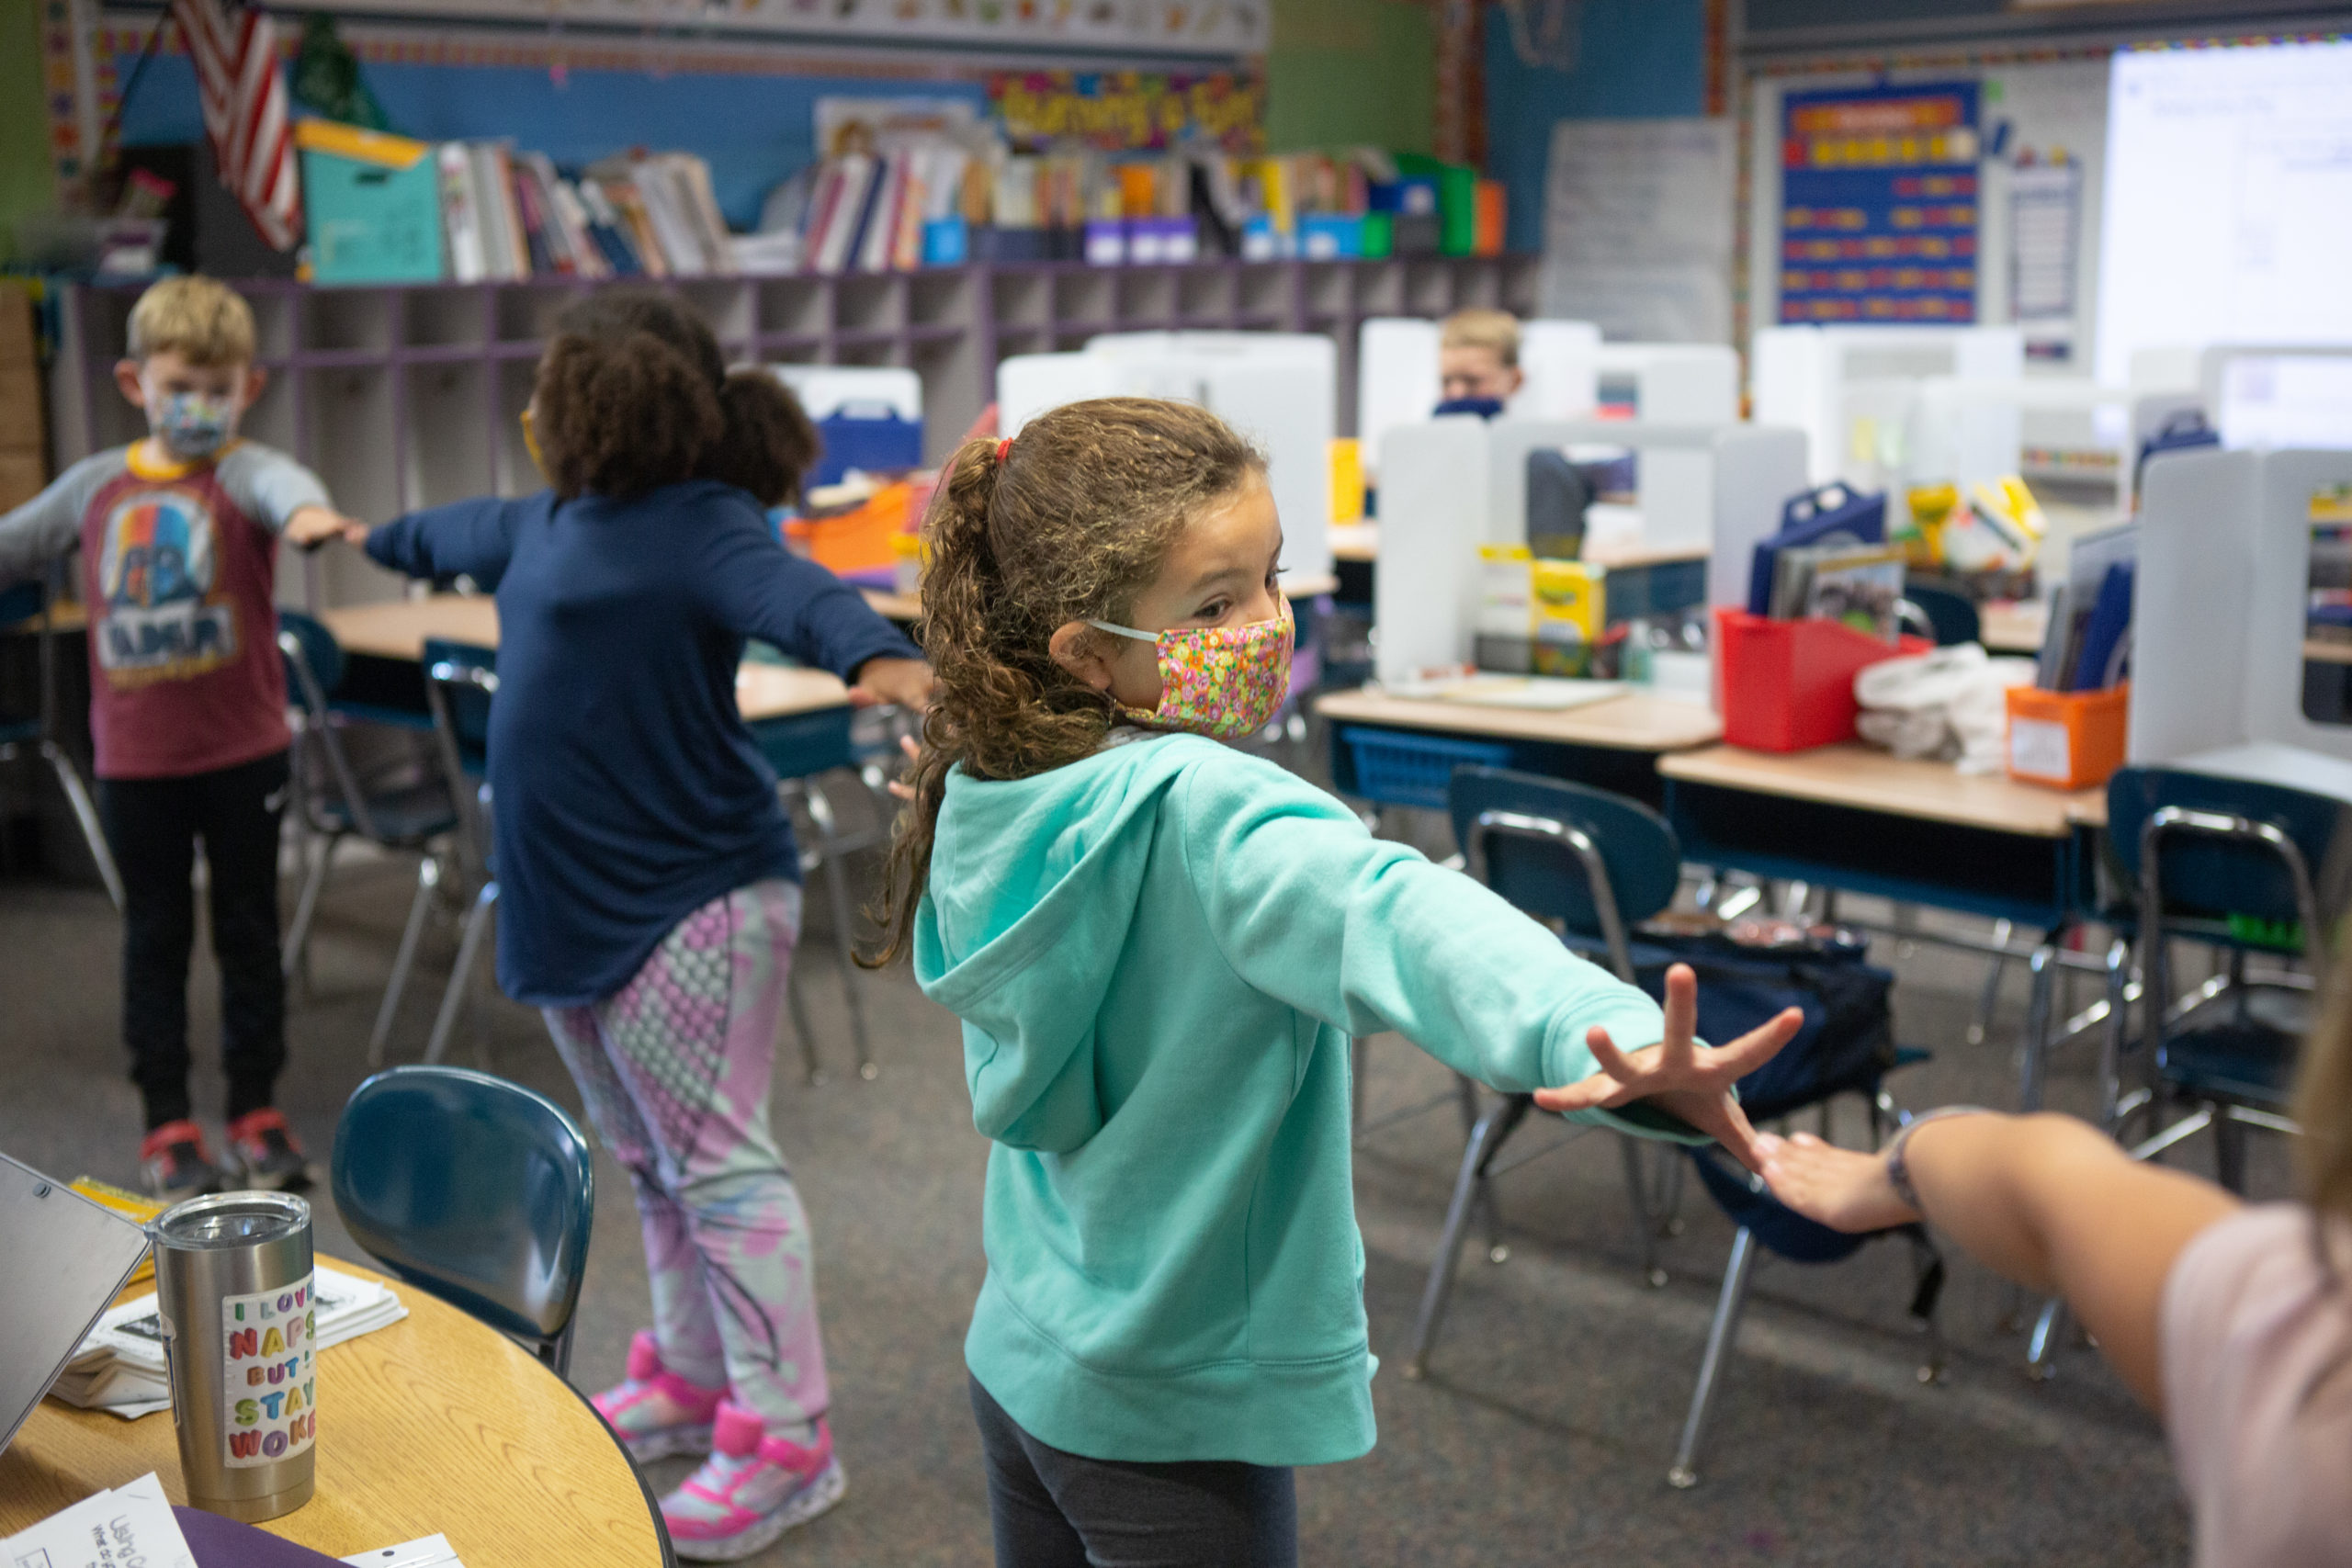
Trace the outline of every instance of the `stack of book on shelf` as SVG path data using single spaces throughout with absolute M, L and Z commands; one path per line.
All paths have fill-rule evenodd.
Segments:
M 817 273 L 878 272 L 958 264 L 967 259 L 966 238 L 976 204 L 986 190 L 985 169 L 967 150 L 951 141 L 923 141 L 875 152 L 851 152 L 823 162 L 807 180 L 788 182 L 763 214 L 762 242 L 773 243 L 797 231 L 804 264 Z
M 706 161 L 684 153 L 635 154 L 605 160 L 576 179 L 561 176 L 545 153 L 517 152 L 500 142 L 447 142 L 436 147 L 447 276 L 461 283 L 546 276 L 690 276 L 745 270 L 718 208 Z M 779 270 L 791 270 L 799 261 L 795 254 Z

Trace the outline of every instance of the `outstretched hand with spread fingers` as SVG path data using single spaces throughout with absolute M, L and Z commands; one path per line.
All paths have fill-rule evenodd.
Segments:
M 1755 1131 L 1732 1094 L 1733 1084 L 1776 1055 L 1802 1027 L 1803 1012 L 1792 1007 L 1726 1045 L 1710 1047 L 1695 1041 L 1696 978 L 1689 965 L 1675 964 L 1667 971 L 1663 1040 L 1657 1045 L 1627 1054 L 1621 1051 L 1602 1026 L 1589 1030 L 1586 1042 L 1601 1070 L 1578 1083 L 1536 1092 L 1535 1104 L 1553 1112 L 1616 1108 L 1644 1100 L 1711 1135 L 1751 1170 L 1763 1170 Z

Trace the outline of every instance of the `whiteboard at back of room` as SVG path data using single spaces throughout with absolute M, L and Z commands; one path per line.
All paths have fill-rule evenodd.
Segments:
M 2242 343 L 2289 345 L 2352 344 L 2352 287 L 2346 282 L 2352 248 L 2352 40 L 2120 51 L 2111 65 L 2097 332 L 2098 380 L 2126 385 L 2135 348 Z

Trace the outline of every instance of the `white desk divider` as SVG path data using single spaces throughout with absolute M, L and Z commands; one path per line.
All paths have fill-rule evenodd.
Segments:
M 1382 481 L 1381 558 L 1374 579 L 1375 672 L 1384 682 L 1403 681 L 1428 668 L 1468 662 L 1480 592 L 1479 545 L 1487 541 L 1492 511 L 1489 425 L 1474 415 L 1454 415 L 1398 427 L 1385 436 L 1386 471 Z
M 2134 593 L 2129 750 L 2132 763 L 2174 763 L 2225 749 L 2270 742 L 2352 759 L 2352 726 L 2312 723 L 2302 715 L 2303 656 L 2312 495 L 2325 487 L 2352 483 L 2352 450 L 2256 452 L 2206 449 L 2165 454 L 2152 459 L 2145 473 Z
M 1655 344 L 1628 342 L 1602 344 L 1596 359 L 1600 401 L 1607 406 L 1630 392 L 1636 420 L 1662 424 L 1710 425 L 1733 423 L 1739 419 L 1738 357 L 1727 345 L 1706 344 Z
M 1797 325 L 1761 328 L 1753 339 L 1752 377 L 1755 422 L 1800 428 L 1808 437 L 1812 478 L 1816 484 L 1841 478 L 1868 490 L 1884 489 L 1875 431 L 1891 421 L 1899 428 L 1905 423 L 1919 381 L 1937 376 L 2003 382 L 2023 378 L 2022 332 L 2015 326 L 1905 327 Z M 2016 411 L 1985 404 L 1967 411 L 1985 426 L 1958 437 L 1964 451 L 2000 446 L 2006 428 L 2007 448 L 2016 449 Z M 2015 472 L 2015 457 L 1997 472 Z M 1858 436 L 1866 452 L 1857 459 Z
M 1398 428 L 1382 492 L 1380 570 L 1375 577 L 1376 670 L 1382 681 L 1402 680 L 1426 668 L 1469 661 L 1479 591 L 1477 550 L 1480 544 L 1525 545 L 1525 459 L 1533 450 L 1606 443 L 1637 450 L 1644 551 L 1702 550 L 1709 553 L 1710 604 L 1744 604 L 1753 545 L 1777 529 L 1782 503 L 1807 488 L 1804 439 L 1798 431 L 1744 425 L 1671 425 L 1616 421 L 1532 422 L 1452 416 Z
M 1361 325 L 1358 348 L 1357 428 L 1366 472 L 1377 475 L 1385 434 L 1400 426 L 1425 422 L 1442 398 L 1440 322 L 1419 319 L 1371 318 Z M 1522 321 L 1520 361 L 1526 380 L 1508 409 L 1513 418 L 1561 420 L 1589 417 L 1596 409 L 1599 365 L 1603 347 L 1599 328 L 1589 321 L 1533 318 Z
M 1331 570 L 1329 537 L 1331 441 L 1335 434 L 1335 346 L 1326 335 L 1218 332 L 1103 334 L 1077 354 L 1013 356 L 1001 363 L 999 378 L 1000 427 L 1009 434 L 1048 408 L 1088 398 L 1119 395 L 1176 399 L 1201 403 L 1260 445 L 1269 457 L 1268 480 L 1284 527 L 1283 570 L 1300 576 L 1326 576 Z
M 813 366 L 786 363 L 768 367 L 791 390 L 812 420 L 822 420 L 840 412 L 844 406 L 886 407 L 899 418 L 912 423 L 922 419 L 922 386 L 920 375 L 910 367 L 890 367 Z
M 1508 412 L 1512 418 L 1530 420 L 1569 420 L 1591 418 L 1597 411 L 1599 374 L 1603 347 L 1600 327 L 1589 321 L 1541 319 L 1522 321 L 1520 363 L 1525 379 L 1520 392 L 1510 400 Z
M 1023 426 L 1038 414 L 1067 403 L 1121 392 L 1117 367 L 1109 360 L 1075 352 L 1011 355 L 1001 361 L 996 373 L 1000 434 L 1016 437 Z
M 1441 329 L 1434 320 L 1372 317 L 1361 324 L 1358 344 L 1357 428 L 1363 464 L 1368 475 L 1379 474 L 1387 434 L 1396 428 L 1426 422 L 1442 395 L 1439 372 Z

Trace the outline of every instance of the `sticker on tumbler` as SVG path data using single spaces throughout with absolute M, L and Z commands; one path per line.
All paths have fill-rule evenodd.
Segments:
M 226 1416 L 224 1464 L 232 1468 L 246 1468 L 274 1462 L 300 1453 L 314 1441 L 315 1427 L 312 1339 L 316 1325 L 312 1277 L 307 1274 L 300 1281 L 276 1291 L 221 1298 Z

